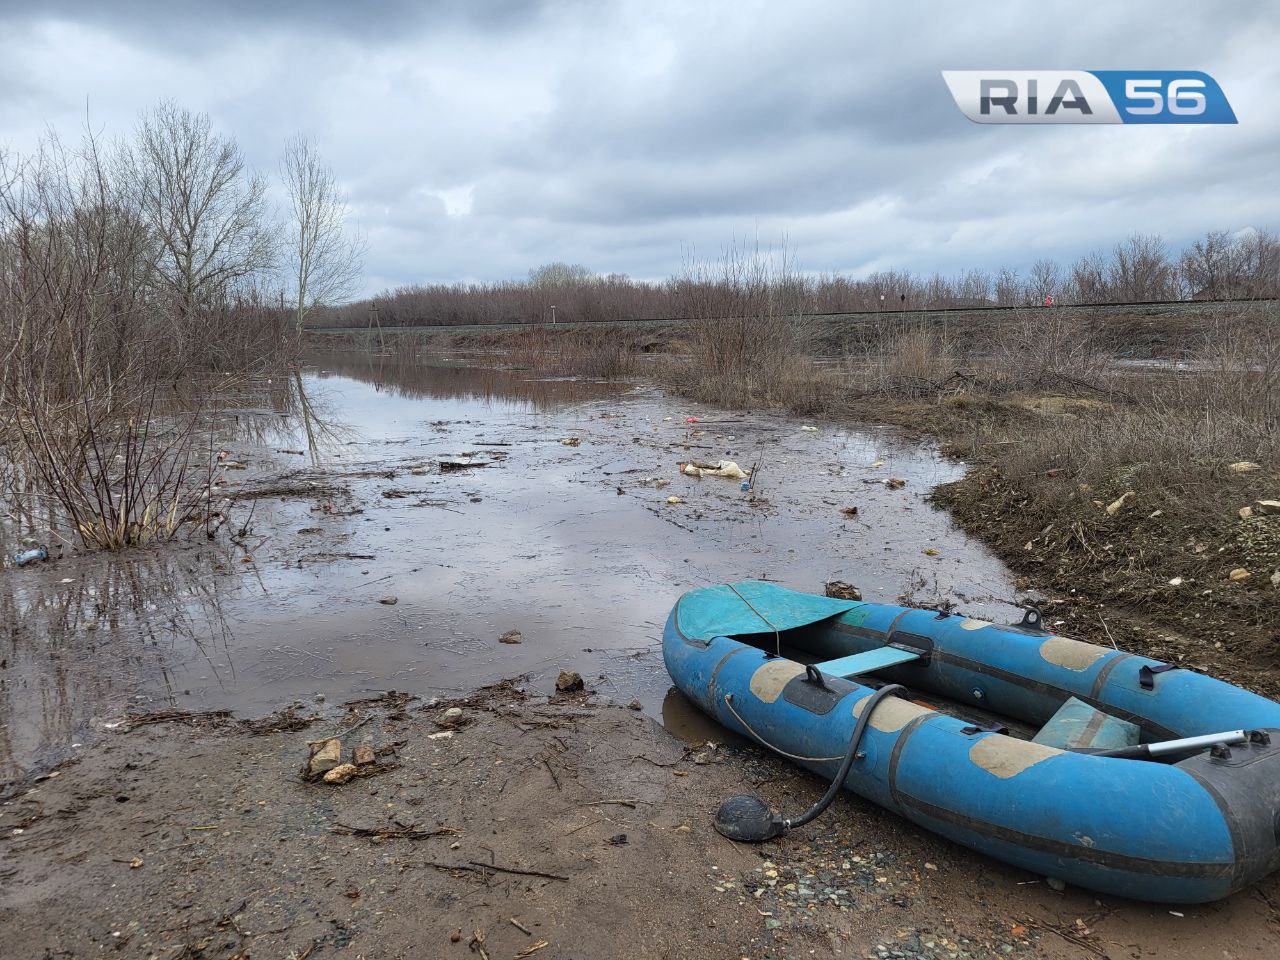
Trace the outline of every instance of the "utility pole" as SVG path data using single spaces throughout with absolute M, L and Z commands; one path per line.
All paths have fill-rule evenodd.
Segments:
M 556 307 L 554 304 L 550 306 L 551 316 L 551 322 L 553 326 L 556 324 Z

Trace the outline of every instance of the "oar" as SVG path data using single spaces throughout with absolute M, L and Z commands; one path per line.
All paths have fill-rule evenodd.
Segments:
M 1250 731 L 1236 730 L 1227 732 L 1189 737 L 1155 743 L 1141 744 L 1097 751 L 1091 750 L 1076 751 L 1099 757 L 1133 759 L 1149 759 L 1173 754 L 1197 751 L 1220 745 L 1232 745 L 1248 742 L 1251 738 Z

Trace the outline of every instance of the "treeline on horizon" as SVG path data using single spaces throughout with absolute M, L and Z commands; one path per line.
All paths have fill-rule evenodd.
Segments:
M 688 265 L 680 274 L 662 282 L 635 280 L 621 274 L 597 275 L 581 265 L 553 263 L 531 270 L 527 279 L 502 282 L 406 285 L 364 300 L 316 312 L 310 324 L 327 327 L 466 325 L 551 321 L 567 322 L 591 322 L 627 319 L 678 319 L 695 317 L 722 293 L 725 305 L 741 302 L 742 260 L 770 259 L 769 270 L 748 270 L 753 283 L 767 283 L 772 299 L 794 312 L 812 314 L 888 310 L 909 310 L 1001 306 L 1066 305 L 1226 299 L 1265 299 L 1280 296 L 1280 236 L 1268 231 L 1249 230 L 1236 234 L 1213 230 L 1181 251 L 1171 251 L 1160 236 L 1135 234 L 1106 251 L 1095 251 L 1066 266 L 1049 258 L 1036 261 L 1028 271 L 973 269 L 955 276 L 919 276 L 906 271 L 880 271 L 858 279 L 833 274 L 814 276 L 800 273 L 784 254 L 777 255 L 733 248 L 721 261 Z

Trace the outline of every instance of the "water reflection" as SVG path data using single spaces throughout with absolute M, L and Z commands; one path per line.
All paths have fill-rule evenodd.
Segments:
M 431 362 L 358 352 L 343 352 L 317 352 L 309 355 L 307 366 L 322 381 L 335 376 L 353 379 L 409 399 L 446 400 L 480 400 L 493 405 L 538 410 L 547 410 L 567 404 L 605 399 L 619 395 L 626 386 L 613 382 L 571 378 L 548 378 L 517 369 L 473 365 L 470 361 L 435 360 Z
M 784 417 L 719 412 L 633 385 L 539 378 L 521 372 L 346 353 L 316 356 L 307 366 L 227 391 L 217 441 L 227 453 L 215 492 L 231 517 L 215 540 L 102 556 L 72 557 L 0 574 L 0 781 L 55 758 L 99 718 L 116 718 L 128 708 L 230 709 L 252 717 L 322 693 L 331 703 L 395 688 L 426 695 L 458 693 L 507 677 L 526 675 L 545 690 L 563 668 L 577 669 L 600 694 L 624 703 L 634 699 L 692 737 L 699 717 L 672 698 L 657 646 L 669 604 L 689 586 L 762 577 L 807 590 L 833 578 L 855 581 L 870 598 L 889 600 L 923 585 L 981 617 L 1013 591 L 1006 570 L 926 502 L 931 488 L 958 475 L 962 467 L 889 431 L 821 429 L 815 433 Z M 684 476 L 677 465 L 690 457 L 739 457 L 763 468 L 754 499 L 735 484 Z M 524 635 L 519 645 L 498 642 L 513 628 Z M 884 485 L 889 473 L 908 482 L 902 490 Z
M 231 562 L 225 552 L 206 548 L 159 553 L 140 549 L 121 554 L 78 558 L 73 576 L 61 576 L 63 565 L 30 568 L 0 576 L 0 781 L 20 776 L 33 765 L 57 760 L 96 717 L 115 714 L 133 698 L 146 697 L 149 702 L 172 702 L 181 692 L 172 675 L 176 664 L 195 659 L 227 686 L 235 683 L 235 675 L 226 651 L 233 634 L 223 609 L 228 594 L 238 591 L 238 580 L 210 575 Z

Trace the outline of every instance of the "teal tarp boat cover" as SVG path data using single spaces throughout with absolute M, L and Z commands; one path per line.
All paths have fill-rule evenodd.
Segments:
M 822 621 L 863 605 L 860 601 L 843 600 L 795 592 L 765 581 L 745 581 L 731 586 L 725 585 L 696 590 L 684 595 L 677 604 L 676 616 L 678 629 L 687 639 L 704 642 L 718 636 L 736 636 L 793 629 Z

